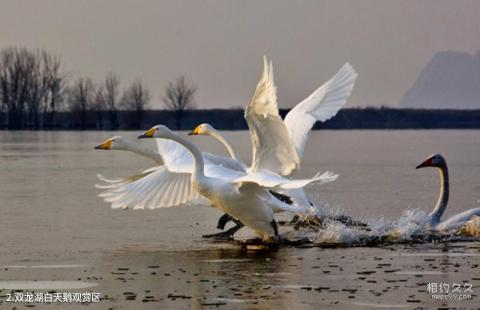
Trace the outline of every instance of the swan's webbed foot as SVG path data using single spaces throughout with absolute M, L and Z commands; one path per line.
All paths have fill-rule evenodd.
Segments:
M 232 234 L 227 231 L 223 231 L 225 232 L 221 232 L 212 234 L 208 234 L 202 235 L 202 238 L 206 238 L 220 240 L 233 240 L 233 234 Z
M 232 219 L 236 224 L 235 226 L 223 232 L 212 234 L 202 235 L 203 238 L 211 238 L 219 240 L 233 240 L 233 235 L 244 226 L 242 222 L 236 219 L 232 218 Z

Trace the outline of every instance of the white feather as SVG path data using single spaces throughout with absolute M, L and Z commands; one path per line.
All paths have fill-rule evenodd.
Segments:
M 303 157 L 305 145 L 308 139 L 309 133 L 315 122 L 319 121 L 323 122 L 335 116 L 338 112 L 345 104 L 353 89 L 356 79 L 358 75 L 350 64 L 346 63 L 332 78 L 316 90 L 308 97 L 294 107 L 286 116 L 285 121 L 285 125 L 288 131 L 289 136 L 299 156 Z

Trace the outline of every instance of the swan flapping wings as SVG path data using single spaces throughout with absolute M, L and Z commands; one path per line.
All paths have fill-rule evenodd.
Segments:
M 279 113 L 277 104 L 276 87 L 274 83 L 272 65 L 267 60 L 264 56 L 264 67 L 262 76 L 257 86 L 252 100 L 245 110 L 244 116 L 250 129 L 253 151 L 251 171 L 265 170 L 269 170 L 283 175 L 287 175 L 299 166 L 300 162 L 299 156 L 289 138 L 287 129 Z
M 161 165 L 146 170 L 139 174 L 120 179 L 110 179 L 100 175 L 96 175 L 104 184 L 97 184 L 96 187 L 105 190 L 98 195 L 111 204 L 112 208 L 152 209 L 175 206 L 190 202 L 205 202 L 201 195 L 191 186 L 191 174 L 193 170 L 193 158 L 184 146 L 174 141 L 165 139 L 156 139 L 157 154 L 146 153 L 133 143 L 129 143 L 121 138 L 122 149 L 149 156 L 154 161 L 159 162 L 158 154 L 161 158 Z M 207 153 L 203 153 L 206 169 L 209 174 L 222 178 L 237 178 L 244 175 L 245 168 L 242 164 L 235 160 Z
M 299 167 L 309 132 L 316 121 L 325 121 L 333 117 L 342 108 L 352 91 L 358 75 L 350 64 L 346 64 L 328 81 L 316 90 L 308 97 L 293 108 L 286 116 L 284 120 L 279 116 L 275 84 L 274 84 L 272 63 L 264 57 L 264 69 L 252 100 L 246 108 L 244 115 L 250 130 L 253 148 L 252 171 L 266 169 L 282 175 L 289 175 Z

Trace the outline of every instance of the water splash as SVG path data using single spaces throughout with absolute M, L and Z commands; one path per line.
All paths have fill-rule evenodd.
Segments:
M 343 213 L 331 212 L 326 218 L 323 214 L 304 218 L 302 222 L 295 225 L 296 230 L 288 233 L 288 236 L 298 240 L 303 238 L 317 244 L 332 244 L 353 245 L 357 244 L 361 245 L 368 241 L 376 240 L 376 242 L 399 242 L 411 240 L 413 236 L 429 232 L 429 215 L 424 211 L 416 209 L 405 210 L 398 220 L 388 220 L 382 217 L 377 219 L 370 219 L 363 221 L 338 221 L 339 214 L 347 218 Z

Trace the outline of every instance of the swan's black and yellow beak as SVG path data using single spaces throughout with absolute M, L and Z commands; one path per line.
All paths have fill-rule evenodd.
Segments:
M 138 136 L 138 139 L 150 138 L 154 138 L 153 137 L 156 131 L 156 128 L 154 127 L 145 132 L 141 135 Z
M 112 144 L 112 140 L 108 140 L 106 141 L 101 144 L 94 147 L 94 149 L 109 150 L 111 148 Z
M 429 158 L 423 162 L 416 167 L 416 169 L 424 168 L 426 167 L 430 167 L 432 164 L 432 160 L 433 159 Z
M 198 125 L 194 130 L 188 133 L 188 135 L 199 135 L 199 132 L 200 130 Z

